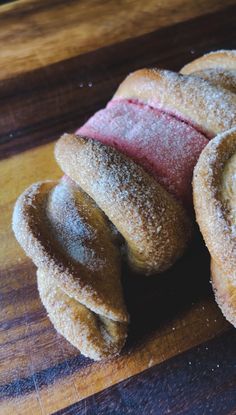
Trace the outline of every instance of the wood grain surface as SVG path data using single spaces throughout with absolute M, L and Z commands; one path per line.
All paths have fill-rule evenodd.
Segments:
M 83 415 L 104 414 L 120 415 L 133 414 L 137 415 L 150 414 L 171 414 L 180 415 L 184 414 L 199 415 L 231 415 L 235 414 L 236 402 L 235 384 L 236 364 L 235 360 L 236 354 L 236 334 L 234 328 L 226 334 L 167 361 L 121 383 L 58 412 L 53 415 L 70 415 L 79 414 Z
M 227 333 L 230 327 L 215 304 L 209 282 L 209 257 L 198 234 L 185 256 L 171 271 L 148 281 L 134 275 L 124 268 L 123 277 L 126 300 L 131 316 L 131 325 L 127 344 L 121 356 L 101 363 L 95 363 L 85 358 L 53 329 L 38 296 L 35 277 L 35 268 L 25 256 L 15 240 L 11 230 L 11 214 L 16 197 L 33 182 L 49 178 L 59 178 L 61 173 L 53 158 L 53 143 L 48 143 L 65 131 L 73 131 L 108 100 L 123 77 L 129 72 L 139 67 L 154 65 L 177 69 L 193 58 L 210 49 L 236 48 L 235 29 L 236 4 L 226 8 L 226 3 L 214 2 L 172 2 L 135 2 L 116 2 L 112 10 L 109 2 L 20 1 L 0 7 L 0 37 L 2 46 L 0 50 L 0 95 L 1 105 L 0 128 L 0 245 L 1 249 L 0 262 L 0 382 L 1 414 L 50 414 L 69 406 L 68 414 L 135 413 L 150 385 L 154 385 L 148 399 L 147 413 L 181 413 L 188 414 L 196 413 L 189 388 L 189 406 L 181 408 L 177 402 L 174 390 L 162 395 L 171 405 L 158 407 L 158 397 L 151 399 L 156 393 L 155 386 L 159 376 L 166 377 L 170 366 L 172 378 L 184 375 L 180 385 L 182 395 L 197 378 L 200 392 L 202 371 L 197 362 L 207 362 L 202 348 L 189 351 L 196 359 L 195 370 L 186 375 L 178 370 L 186 356 L 174 357 L 220 334 L 221 353 L 225 342 L 227 364 L 233 364 L 235 336 Z M 218 388 L 220 397 L 226 400 L 236 384 L 234 365 L 227 382 L 227 371 L 219 372 L 225 380 L 226 395 Z M 151 367 L 148 371 L 105 392 L 80 404 L 71 405 Z M 126 397 L 116 400 L 122 389 L 131 388 L 133 402 L 127 402 Z M 213 374 L 210 370 L 207 374 L 208 388 L 214 387 Z M 185 20 L 199 14 L 203 16 L 174 25 L 175 21 Z M 127 38 L 131 39 L 101 48 L 101 46 Z M 236 410 L 232 398 L 226 409 Z M 202 14 L 215 9 L 224 9 L 208 15 Z M 107 406 L 110 398 L 115 401 L 114 407 Z M 137 36 L 153 29 L 158 29 L 148 34 Z M 85 22 L 86 29 L 81 29 L 81 22 Z M 99 409 L 99 402 L 105 403 Z M 93 32 L 97 27 L 97 37 Z
M 156 66 L 177 70 L 187 62 L 207 51 L 219 48 L 235 48 L 235 14 L 236 6 L 232 6 L 220 12 L 200 17 L 190 21 L 161 29 L 152 33 L 111 46 L 107 47 L 54 64 L 9 78 L 0 80 L 1 99 L 0 142 L 0 158 L 4 158 L 15 153 L 57 138 L 64 131 L 73 131 L 97 110 L 104 106 L 110 98 L 123 78 L 130 72 L 136 69 L 147 66 Z
M 91 0 L 22 0 L 6 5 L 0 9 L 0 41 L 1 47 L 0 78 L 4 79 L 23 72 L 38 68 L 85 53 L 122 40 L 136 37 L 148 32 L 210 12 L 222 9 L 235 3 L 234 0 L 181 0 L 148 0 L 144 2 L 140 0 L 125 0 L 113 1 Z

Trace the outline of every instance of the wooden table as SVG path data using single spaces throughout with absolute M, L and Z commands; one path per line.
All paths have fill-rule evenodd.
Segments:
M 102 363 L 96 363 L 84 357 L 54 330 L 39 299 L 35 279 L 35 268 L 25 256 L 15 240 L 11 230 L 12 208 L 16 198 L 22 190 L 33 182 L 49 178 L 59 178 L 61 173 L 53 158 L 53 141 L 64 131 L 73 131 L 95 111 L 105 104 L 127 73 L 143 66 L 157 66 L 177 70 L 187 62 L 207 51 L 220 48 L 236 48 L 235 30 L 236 2 L 215 0 L 160 0 L 103 2 L 99 0 L 82 1 L 68 0 L 21 0 L 0 6 L 0 99 L 1 103 L 0 124 L 0 210 L 0 308 L 0 380 L 1 414 L 118 414 L 236 414 L 236 333 L 223 317 L 215 303 L 209 282 L 209 261 L 208 254 L 199 236 L 182 260 L 169 272 L 155 279 L 145 280 L 141 278 L 134 280 L 128 275 L 124 275 L 125 293 L 132 320 L 127 344 L 121 356 Z

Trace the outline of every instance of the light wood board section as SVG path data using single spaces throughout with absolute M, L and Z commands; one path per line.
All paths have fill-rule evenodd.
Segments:
M 80 356 L 77 350 L 56 333 L 47 318 L 38 296 L 35 279 L 35 269 L 27 259 L 15 240 L 11 230 L 11 218 L 13 205 L 17 195 L 31 183 L 39 180 L 60 178 L 61 173 L 53 158 L 53 143 L 14 156 L 0 162 L 0 209 L 2 213 L 0 217 L 0 239 L 1 249 L 0 268 L 2 277 L 0 289 L 1 297 L 1 324 L 4 329 L 1 333 L 0 340 L 1 384 L 8 384 L 10 389 L 18 381 L 20 385 L 28 381 L 28 393 L 19 390 L 19 396 L 14 396 L 2 402 L 1 410 L 5 414 L 18 413 L 31 414 L 34 407 L 34 414 L 50 413 L 84 398 L 182 352 L 224 331 L 229 327 L 212 298 L 198 299 L 171 316 L 158 323 L 158 327 L 151 330 L 129 344 L 122 356 L 103 363 L 94 363 Z

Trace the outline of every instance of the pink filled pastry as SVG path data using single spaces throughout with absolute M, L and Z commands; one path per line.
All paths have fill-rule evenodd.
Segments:
M 192 171 L 202 150 L 208 143 L 208 139 L 223 131 L 230 130 L 236 124 L 236 95 L 221 87 L 217 88 L 199 77 L 181 75 L 170 71 L 154 69 L 143 69 L 130 74 L 121 84 L 106 108 L 98 112 L 82 127 L 77 130 L 77 134 L 64 134 L 57 142 L 55 148 L 55 158 L 65 175 L 60 181 L 45 181 L 32 184 L 17 200 L 13 216 L 13 229 L 19 243 L 38 268 L 37 276 L 40 296 L 50 319 L 56 330 L 85 355 L 96 360 L 113 357 L 120 353 L 127 336 L 129 319 L 122 287 L 123 258 L 134 271 L 132 278 L 138 273 L 144 276 L 156 275 L 169 269 L 185 252 L 193 233 L 192 221 L 182 204 L 191 208 L 191 189 Z M 195 174 L 194 203 L 204 203 L 204 197 L 196 191 L 196 179 L 209 187 L 206 192 L 206 202 L 210 200 L 208 171 L 196 169 Z M 214 260 L 212 271 L 214 283 L 225 281 L 232 290 L 226 277 Z M 207 159 L 210 173 L 214 174 L 214 163 L 218 165 L 216 157 L 218 153 L 214 151 Z M 211 204 L 205 202 L 206 212 L 200 212 L 201 218 L 211 212 Z M 227 311 L 229 303 L 226 298 L 222 308 Z M 234 143 L 229 136 L 231 150 L 235 152 Z M 221 296 L 228 292 L 220 290 Z M 173 277 L 179 278 L 175 271 Z
M 75 133 L 98 140 L 104 144 L 114 147 L 124 154 L 128 156 L 141 165 L 156 178 L 158 182 L 162 185 L 186 206 L 191 205 L 192 197 L 191 181 L 193 169 L 203 148 L 205 147 L 209 140 L 200 132 L 191 125 L 175 116 L 163 111 L 137 101 L 124 99 L 114 99 L 108 103 L 106 108 L 99 111 L 93 116 L 80 128 Z

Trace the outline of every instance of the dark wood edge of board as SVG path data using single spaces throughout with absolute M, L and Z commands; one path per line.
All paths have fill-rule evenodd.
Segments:
M 236 4 L 223 10 L 202 16 L 168 27 L 163 28 L 151 33 L 110 46 L 45 67 L 0 81 L 1 102 L 0 158 L 2 159 L 25 150 L 51 141 L 57 138 L 65 131 L 72 132 L 97 110 L 103 107 L 110 98 L 123 78 L 130 72 L 142 67 L 150 67 L 155 66 L 178 70 L 187 62 L 208 51 L 224 48 L 236 48 L 235 27 Z
M 79 415 L 110 414 L 114 415 L 133 414 L 137 415 L 148 414 L 164 415 L 168 414 L 181 415 L 227 415 L 236 413 L 236 331 L 232 328 L 219 337 L 202 344 L 130 378 L 123 381 L 105 390 L 57 412 L 53 415 Z

